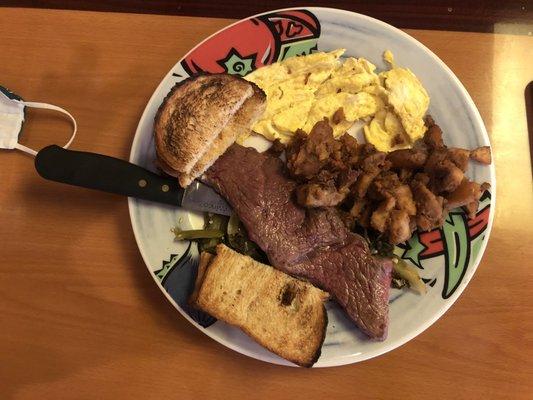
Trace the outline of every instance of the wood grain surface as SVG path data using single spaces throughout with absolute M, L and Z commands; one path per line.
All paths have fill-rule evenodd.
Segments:
M 531 35 L 533 30 L 533 8 L 530 2 L 522 0 L 508 0 L 504 1 L 488 0 L 397 0 L 379 1 L 357 0 L 294 0 L 289 3 L 285 0 L 264 0 L 258 1 L 224 0 L 211 1 L 201 0 L 115 0 L 111 1 L 89 0 L 1 0 L 0 6 L 26 7 L 96 11 L 143 13 L 226 18 L 242 18 L 266 11 L 290 7 L 307 6 L 311 5 L 315 6 L 339 8 L 362 13 L 389 23 L 401 28 L 466 31 Z
M 32 158 L 16 151 L 0 151 L 0 399 L 238 399 L 242 398 L 341 399 L 429 398 L 436 399 L 527 399 L 533 392 L 532 294 L 533 193 L 523 92 L 533 75 L 533 37 L 413 30 L 408 31 L 442 58 L 459 77 L 473 97 L 489 130 L 497 173 L 496 217 L 488 248 L 476 274 L 456 304 L 428 330 L 399 349 L 363 363 L 333 368 L 308 370 L 271 365 L 240 355 L 213 341 L 190 325 L 164 298 L 146 270 L 134 240 L 125 198 L 42 181 L 34 171 Z M 166 72 L 191 46 L 231 21 L 217 19 L 69 11 L 29 10 L 4 8 L 0 10 L 0 83 L 29 100 L 44 101 L 65 107 L 77 117 L 80 129 L 73 148 L 127 158 L 137 122 L 152 92 Z M 51 143 L 64 144 L 71 130 L 67 121 L 53 113 L 30 110 L 22 143 L 38 148 Z

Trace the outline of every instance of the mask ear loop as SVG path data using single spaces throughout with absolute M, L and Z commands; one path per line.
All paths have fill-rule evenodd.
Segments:
M 64 114 L 68 116 L 72 122 L 73 126 L 73 132 L 69 140 L 63 147 L 63 148 L 67 149 L 72 143 L 76 135 L 77 131 L 77 123 L 75 119 L 69 112 L 62 108 L 57 106 L 45 103 L 36 102 L 32 102 L 18 101 L 28 107 L 44 109 L 52 110 L 57 111 Z M 17 143 L 14 147 L 35 157 L 38 153 L 36 151 L 21 144 L 17 142 Z

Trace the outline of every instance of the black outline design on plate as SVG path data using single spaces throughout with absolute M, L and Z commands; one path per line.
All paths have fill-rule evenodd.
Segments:
M 252 68 L 250 72 L 252 72 L 255 68 L 258 53 L 253 53 L 247 56 L 244 56 L 239 53 L 238 50 L 233 47 L 229 49 L 229 51 L 225 58 L 218 60 L 216 60 L 216 63 L 222 67 L 225 71 L 227 73 L 229 73 L 227 67 L 225 63 L 231 59 L 234 56 L 240 59 L 241 60 L 252 60 Z M 234 67 L 234 71 L 241 72 L 236 69 Z
M 184 311 L 195 321 L 200 325 L 205 328 L 209 327 L 217 321 L 217 319 L 204 312 L 197 309 L 189 305 L 186 301 L 184 302 L 178 301 L 165 286 L 167 279 L 172 273 L 174 271 L 194 262 L 194 282 L 196 279 L 198 264 L 198 260 L 193 258 L 191 251 L 193 242 L 189 241 L 187 248 L 183 254 L 178 259 L 166 272 L 165 276 L 160 281 L 162 287 L 172 298 L 177 305 Z M 161 269 L 153 272 L 159 281 L 159 278 L 157 274 L 164 270 L 166 265 L 172 262 L 173 259 L 179 255 L 172 253 L 168 261 L 163 261 Z M 188 298 L 191 292 L 185 293 L 185 297 Z
M 457 232 L 453 232 L 453 238 L 456 251 L 456 260 L 460 260 L 461 251 L 466 251 L 464 267 L 454 287 L 446 294 L 448 288 L 449 282 L 450 269 L 452 268 L 456 269 L 458 266 L 455 262 L 453 266 L 449 257 L 449 245 L 445 239 L 444 233 L 442 229 L 440 229 L 443 240 L 442 239 L 443 244 L 445 261 L 445 274 L 443 287 L 441 296 L 444 300 L 450 298 L 460 285 L 466 273 L 470 266 L 471 244 L 472 238 L 471 240 L 469 229 L 467 216 L 462 212 L 453 212 L 449 214 L 461 217 L 462 223 L 465 224 L 466 240 L 466 249 L 462 249 L 459 245 L 460 239 Z M 450 224 L 455 227 L 455 225 L 450 218 Z

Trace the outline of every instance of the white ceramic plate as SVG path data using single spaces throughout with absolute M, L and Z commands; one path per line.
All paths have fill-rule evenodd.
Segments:
M 174 84 L 197 72 L 224 72 L 244 75 L 259 67 L 296 55 L 307 54 L 314 50 L 327 51 L 346 47 L 346 56 L 365 57 L 383 70 L 382 52 L 386 49 L 392 50 L 398 65 L 410 68 L 420 79 L 431 97 L 430 113 L 443 130 L 445 142 L 450 146 L 472 148 L 490 143 L 479 113 L 466 90 L 449 68 L 427 48 L 405 33 L 385 23 L 360 14 L 328 8 L 304 8 L 273 11 L 236 22 L 200 43 L 175 65 L 163 79 L 145 108 L 137 129 L 129 161 L 153 170 L 155 158 L 152 131 L 155 113 L 163 99 Z M 339 365 L 361 361 L 387 352 L 403 344 L 429 327 L 453 304 L 473 276 L 487 243 L 494 213 L 495 167 L 471 163 L 467 175 L 477 182 L 491 182 L 492 190 L 483 195 L 476 218 L 470 221 L 461 209 L 451 212 L 442 229 L 414 235 L 410 241 L 397 247 L 395 252 L 418 267 L 428 289 L 426 296 L 419 296 L 408 290 L 392 290 L 390 301 L 390 322 L 388 338 L 382 342 L 369 341 L 332 301 L 327 305 L 329 322 L 321 356 L 315 366 L 320 367 Z M 129 206 L 132 225 L 139 249 L 151 275 L 165 296 L 185 318 L 209 336 L 231 349 L 255 358 L 278 364 L 290 364 L 258 345 L 237 329 L 187 308 L 186 300 L 195 276 L 198 252 L 194 243 L 174 241 L 170 229 L 178 224 L 198 227 L 202 221 L 202 216 L 174 207 L 170 207 L 129 198 Z

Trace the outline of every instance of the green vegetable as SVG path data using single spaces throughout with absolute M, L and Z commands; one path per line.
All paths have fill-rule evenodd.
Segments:
M 198 230 L 182 230 L 176 227 L 173 231 L 177 240 L 196 240 L 198 243 L 200 253 L 204 251 L 214 253 L 217 245 L 223 243 L 239 253 L 249 256 L 263 263 L 268 263 L 268 258 L 255 243 L 249 240 L 246 230 L 235 213 L 230 218 L 216 214 L 206 213 L 204 220 L 204 229 Z
M 229 219 L 227 227 L 227 232 L 228 236 L 234 236 L 238 234 L 239 233 L 240 225 L 240 221 L 235 213 L 233 213 Z
M 405 287 L 409 287 L 409 286 L 408 282 L 404 279 L 400 277 L 393 273 L 393 276 L 391 282 L 391 287 L 398 289 L 401 289 Z
M 236 214 L 232 214 L 228 222 L 227 229 L 227 245 L 238 252 L 249 256 L 261 262 L 268 263 L 268 260 L 266 256 L 255 243 L 249 240 L 246 230 L 238 218 Z
M 408 286 L 420 294 L 426 293 L 426 287 L 420 277 L 416 268 L 411 266 L 394 254 L 394 246 L 382 238 L 382 235 L 372 229 L 368 229 L 361 227 L 356 227 L 355 232 L 360 234 L 367 240 L 372 254 L 382 257 L 391 258 L 393 262 L 393 274 L 391 283 L 392 287 L 400 289 L 404 287 Z
M 408 282 L 410 288 L 414 290 L 420 294 L 426 294 L 426 287 L 420 277 L 416 268 L 410 265 L 403 260 L 397 257 L 393 257 L 393 273 L 400 278 Z
M 206 252 L 215 253 L 216 246 L 220 243 L 225 243 L 225 235 L 226 229 L 228 222 L 228 217 L 220 215 L 209 213 L 204 214 L 204 229 L 210 229 L 222 231 L 223 235 L 219 237 L 202 239 L 198 240 L 199 250 L 201 252 L 205 251 Z
M 369 245 L 372 254 L 382 256 L 380 257 L 392 258 L 394 254 L 394 246 L 385 240 L 382 239 L 382 235 L 378 232 L 361 227 L 357 227 L 354 232 L 359 234 L 365 238 Z
M 172 230 L 175 236 L 176 240 L 187 240 L 208 239 L 221 238 L 224 236 L 224 232 L 220 230 L 216 229 L 210 229 L 188 230 L 181 230 L 176 228 Z
M 226 232 L 228 221 L 228 217 L 216 214 L 210 213 L 206 213 L 204 217 L 204 221 L 205 225 L 204 226 L 205 229 L 218 229 L 224 232 Z

